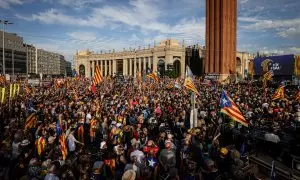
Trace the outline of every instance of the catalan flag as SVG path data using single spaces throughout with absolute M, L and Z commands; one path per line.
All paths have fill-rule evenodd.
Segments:
M 29 115 L 26 119 L 25 125 L 25 129 L 29 129 L 34 127 L 36 123 L 37 118 L 35 113 L 33 113 Z
M 99 65 L 97 65 L 95 69 L 95 73 L 93 79 L 93 83 L 95 86 L 99 84 L 99 83 L 103 81 L 103 76 L 102 78 L 101 71 Z
M 59 141 L 61 146 L 61 150 L 63 158 L 63 160 L 65 160 L 67 156 L 68 152 L 66 144 L 66 139 L 65 134 L 63 134 L 59 137 Z
M 274 75 L 272 70 L 271 70 L 267 72 L 263 75 L 263 79 L 268 81 L 271 80 Z
M 37 139 L 35 143 L 37 149 L 38 155 L 41 155 L 44 151 L 46 143 L 46 142 L 45 138 L 41 137 Z
M 284 99 L 285 94 L 284 93 L 284 86 L 281 85 L 275 92 L 272 98 L 272 100 L 273 100 L 282 99 L 280 100 Z
M 186 74 L 184 84 L 185 87 L 190 90 L 194 92 L 195 94 L 200 95 L 193 81 L 193 75 L 189 67 L 187 65 L 186 70 Z
M 2 85 L 6 83 L 6 79 L 4 75 L 1 75 L 0 78 L 0 84 L 2 84 Z
M 78 140 L 82 142 L 84 141 L 84 128 L 82 123 L 80 123 L 79 122 L 77 131 L 78 135 Z
M 300 100 L 300 90 L 298 90 L 296 95 L 295 100 L 298 101 Z
M 233 120 L 238 122 L 247 127 L 249 123 L 247 122 L 240 111 L 237 106 L 233 101 L 226 93 L 223 89 L 221 96 L 220 103 L 221 109 L 221 113 L 223 113 L 227 115 Z
M 29 85 L 26 85 L 25 89 L 27 94 L 31 93 L 31 87 L 30 89 Z
M 153 72 L 149 74 L 148 73 L 147 77 L 154 80 L 156 82 L 160 81 L 159 80 L 159 79 L 155 72 Z
M 169 82 L 165 87 L 167 88 L 165 89 L 172 89 L 174 87 L 174 83 L 173 82 Z

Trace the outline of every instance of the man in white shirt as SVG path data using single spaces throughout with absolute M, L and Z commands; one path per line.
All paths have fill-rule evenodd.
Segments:
M 73 154 L 74 153 L 76 149 L 76 144 L 74 143 L 77 143 L 83 145 L 85 144 L 75 139 L 77 138 L 74 137 L 75 129 L 76 128 L 73 128 L 72 127 L 71 132 L 68 136 L 68 146 L 70 154 Z

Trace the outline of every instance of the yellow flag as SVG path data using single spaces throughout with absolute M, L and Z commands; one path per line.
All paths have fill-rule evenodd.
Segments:
M 5 88 L 2 88 L 1 93 L 1 103 L 3 103 L 5 98 Z
M 13 97 L 15 97 L 16 92 L 17 88 L 16 84 L 14 84 L 13 89 Z
M 17 84 L 17 95 L 19 95 L 20 88 L 20 84 Z
M 10 84 L 10 99 L 12 97 L 13 91 L 13 84 Z

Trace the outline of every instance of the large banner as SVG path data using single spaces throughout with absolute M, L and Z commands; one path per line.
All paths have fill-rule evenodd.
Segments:
M 293 75 L 294 69 L 294 55 L 284 55 L 280 56 L 275 56 L 265 57 L 255 58 L 254 61 L 255 75 L 262 75 L 270 70 L 272 70 L 275 76 L 286 75 Z

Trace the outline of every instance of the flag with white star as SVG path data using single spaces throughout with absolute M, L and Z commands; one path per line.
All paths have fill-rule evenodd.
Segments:
M 158 162 L 156 159 L 157 158 L 150 157 L 148 158 L 147 159 L 147 164 L 150 168 L 154 168 L 153 169 L 157 166 Z
M 225 91 L 223 89 L 221 96 L 220 104 L 221 108 L 221 112 L 227 115 L 232 119 L 240 123 L 245 126 L 248 126 L 249 123 L 247 122 L 243 116 L 243 115 L 231 98 L 227 95 Z

